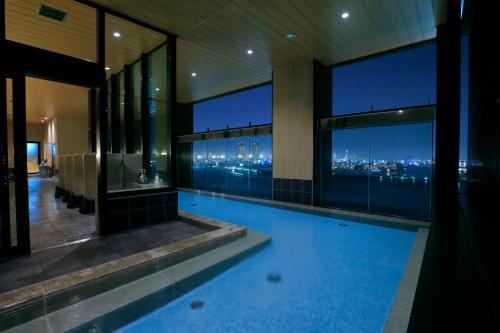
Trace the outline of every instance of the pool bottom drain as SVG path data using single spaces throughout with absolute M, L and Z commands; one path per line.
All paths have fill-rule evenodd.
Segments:
M 192 308 L 190 309 L 200 309 L 204 306 L 204 302 L 200 300 L 196 300 L 192 302 L 190 307 Z
M 270 282 L 277 283 L 282 281 L 282 279 L 281 274 L 277 273 L 269 273 L 267 276 L 267 280 Z

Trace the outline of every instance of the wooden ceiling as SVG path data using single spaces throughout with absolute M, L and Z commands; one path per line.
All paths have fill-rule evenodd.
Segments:
M 93 62 L 96 62 L 96 10 L 92 8 L 71 0 L 6 0 L 6 37 L 10 40 L 74 57 Z M 123 69 L 125 64 L 129 64 L 140 58 L 141 53 L 147 52 L 165 41 L 165 35 L 150 30 L 111 15 L 106 15 L 106 66 L 110 67 L 109 73 L 116 73 Z M 39 8 L 43 4 L 67 13 L 65 20 L 61 22 L 39 15 Z M 122 36 L 118 38 L 113 36 L 113 32 L 119 32 Z
M 27 76 L 26 81 L 26 118 L 28 123 L 42 123 L 42 120 L 46 117 L 44 121 L 48 121 L 61 115 L 70 115 L 79 116 L 88 113 L 88 88 L 33 78 Z M 7 104 L 8 119 L 12 121 L 12 90 L 11 81 L 7 80 L 7 94 L 8 106 Z
M 430 39 L 435 37 L 435 22 L 433 10 L 437 0 L 162 0 L 92 0 L 94 2 L 178 35 L 178 50 L 177 89 L 179 102 L 190 102 L 271 80 L 273 68 L 307 59 L 317 59 L 326 64 L 334 64 Z M 95 10 L 71 0 L 6 0 L 7 39 L 16 41 L 95 62 Z M 164 40 L 164 36 L 133 24 L 107 16 L 107 65 L 115 72 Z M 68 16 L 64 22 L 58 22 L 38 15 L 38 9 L 42 3 L 67 12 Z M 284 35 L 291 32 L 297 34 L 297 40 L 287 41 Z M 116 39 L 112 37 L 113 31 L 120 31 L 123 37 Z M 345 11 L 351 15 L 346 19 L 340 18 Z M 253 50 L 252 56 L 245 53 L 249 49 Z M 196 78 L 190 75 L 196 71 Z
M 93 0 L 94 2 L 176 34 L 178 35 L 177 72 L 178 102 L 188 102 L 267 81 L 272 80 L 272 68 L 306 59 L 317 59 L 326 64 L 333 64 L 430 39 L 435 37 L 435 25 L 432 0 L 210 0 L 149 0 L 145 1 L 129 0 Z M 283 37 L 290 32 L 297 34 L 297 40 L 290 42 Z M 340 16 L 347 11 L 350 17 L 344 20 Z M 250 56 L 246 54 L 247 49 L 252 49 L 254 53 Z M 194 79 L 191 75 L 192 71 L 198 73 Z

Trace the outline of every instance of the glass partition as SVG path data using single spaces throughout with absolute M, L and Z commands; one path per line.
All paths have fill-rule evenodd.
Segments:
M 171 157 L 170 138 L 170 114 L 167 109 L 167 49 L 165 44 L 152 52 L 148 58 L 148 68 L 150 81 L 149 88 L 149 111 L 150 123 L 149 127 L 150 131 L 150 173 L 157 183 L 166 184 L 170 183 L 170 161 Z
M 324 147 L 331 147 L 331 152 L 322 152 L 322 164 L 327 170 L 321 171 L 320 202 L 322 206 L 370 212 L 427 220 L 430 216 L 434 147 L 433 140 L 433 107 L 410 110 L 396 110 L 388 112 L 332 118 L 321 122 L 323 131 L 329 131 L 332 136 L 323 136 L 324 140 L 331 140 L 320 145 Z
M 331 169 L 330 175 L 323 180 L 323 205 L 330 207 L 342 207 L 347 209 L 364 210 L 368 210 L 368 185 L 369 163 L 369 129 L 365 128 L 359 128 L 355 129 L 341 129 L 332 131 L 331 140 L 332 140 Z
M 119 134 L 118 139 L 119 137 L 119 148 L 117 152 L 126 152 L 125 128 L 126 130 L 125 121 L 125 76 L 123 71 L 118 74 L 116 90 L 117 106 L 118 110 L 119 126 L 112 128 L 117 130 Z
M 133 116 L 133 147 L 128 151 L 133 151 L 138 154 L 142 154 L 142 146 L 143 142 L 142 137 L 142 130 L 141 97 L 142 96 L 141 89 L 142 76 L 141 71 L 141 63 L 142 62 L 138 61 L 131 65 L 131 87 L 131 104 Z
M 111 116 L 112 90 L 111 79 L 107 80 L 107 100 L 106 104 L 107 122 L 107 133 L 108 131 L 107 140 L 107 149 L 106 149 L 108 153 L 111 153 L 112 149 L 112 121 Z
M 430 218 L 430 209 L 433 150 L 433 125 L 430 121 L 426 123 L 388 126 L 370 128 L 370 142 L 369 146 L 370 160 L 369 205 L 369 211 L 391 215 L 405 216 L 426 219 Z
M 192 149 L 192 154 L 180 154 L 179 165 L 188 165 L 187 159 L 191 158 L 192 167 L 191 182 L 184 180 L 184 184 L 191 184 L 191 188 L 202 190 L 268 199 L 272 198 L 272 135 L 254 135 L 220 139 L 200 140 L 192 142 L 186 142 L 179 144 L 179 151 L 187 152 Z
M 106 66 L 108 81 L 108 152 L 107 157 L 108 191 L 117 191 L 155 188 L 169 186 L 171 168 L 170 111 L 167 105 L 167 53 L 166 36 L 106 13 Z

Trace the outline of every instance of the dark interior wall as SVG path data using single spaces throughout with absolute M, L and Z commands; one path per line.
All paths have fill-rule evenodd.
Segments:
M 497 35 L 500 30 L 500 1 L 470 1 L 471 8 L 470 27 L 470 44 L 469 48 L 470 60 L 469 105 L 469 142 L 468 146 L 469 166 L 469 192 L 462 199 L 466 229 L 469 233 L 482 275 L 482 280 L 485 287 L 485 292 L 489 297 L 485 300 L 490 303 L 494 309 L 498 325 L 500 318 L 500 215 L 498 207 L 500 200 L 500 40 Z
M 497 36 L 500 29 L 500 1 L 481 2 L 481 7 L 475 0 L 471 17 L 470 38 L 470 75 L 469 128 L 469 179 L 471 180 L 470 189 L 472 193 L 483 194 L 500 194 L 500 41 Z
M 436 194 L 435 209 L 413 306 L 408 332 L 500 332 L 500 241 L 500 213 L 498 207 L 500 192 L 500 42 L 496 35 L 500 28 L 500 1 L 466 1 L 465 13 L 469 26 L 465 31 L 470 31 L 469 48 L 469 140 L 468 145 L 469 157 L 469 190 L 467 194 L 457 195 L 455 189 L 443 190 L 443 176 L 448 184 L 447 174 L 436 175 Z M 438 69 L 438 85 L 455 84 Z M 438 30 L 438 46 L 446 47 L 447 42 L 441 26 Z M 454 60 L 447 57 L 438 60 L 438 65 L 447 66 Z M 448 5 L 453 4 L 457 9 L 459 1 L 449 0 Z M 447 132 L 448 126 L 435 129 Z M 440 100 L 438 95 L 438 113 Z

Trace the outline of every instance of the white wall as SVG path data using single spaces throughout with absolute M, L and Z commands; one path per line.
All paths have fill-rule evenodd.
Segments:
M 26 131 L 27 141 L 36 141 L 40 142 L 41 156 L 44 156 L 44 133 L 45 129 L 43 124 L 31 123 L 26 124 Z M 13 123 L 10 121 L 8 121 L 8 128 L 7 132 L 8 142 L 8 168 L 15 168 L 14 162 L 14 158 Z

